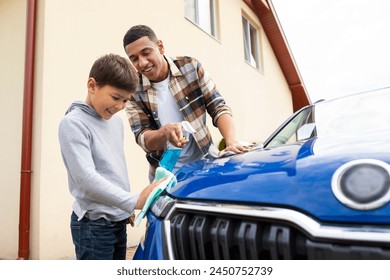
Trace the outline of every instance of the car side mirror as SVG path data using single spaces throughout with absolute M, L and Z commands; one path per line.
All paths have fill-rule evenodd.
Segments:
M 297 130 L 297 139 L 298 141 L 305 140 L 311 137 L 316 125 L 315 123 L 308 123 L 306 124 L 305 124 Z
M 260 149 L 264 148 L 264 142 L 256 142 L 252 147 L 252 149 Z

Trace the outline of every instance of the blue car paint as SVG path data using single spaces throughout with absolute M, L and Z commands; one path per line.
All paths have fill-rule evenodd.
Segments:
M 356 141 L 352 138 L 344 152 L 340 151 L 341 147 L 328 147 L 330 142 L 313 139 L 303 142 L 266 149 L 261 149 L 251 152 L 213 161 L 204 160 L 193 163 L 182 168 L 177 174 L 178 183 L 170 192 L 172 197 L 180 199 L 191 199 L 248 204 L 286 207 L 301 211 L 321 221 L 375 224 L 379 223 L 384 224 L 390 224 L 390 205 L 367 212 L 348 208 L 337 200 L 331 190 L 331 181 L 332 175 L 339 166 L 348 161 L 361 158 L 376 158 L 389 162 L 389 157 L 381 154 L 373 154 L 367 142 L 365 148 L 354 146 L 359 144 L 361 140 Z M 389 148 L 389 139 L 384 139 L 381 148 Z M 379 140 L 375 139 L 377 146 Z M 319 150 L 318 154 L 312 152 Z M 328 146 L 324 148 L 320 145 Z
M 161 234 L 146 234 L 143 246 L 140 244 L 137 249 L 133 257 L 134 260 L 155 260 L 164 259 L 163 247 L 160 244 L 164 244 Z M 153 233 L 157 232 L 161 233 L 162 227 L 162 222 L 149 211 L 147 215 L 148 225 L 148 231 Z
M 370 225 L 383 225 L 387 228 L 390 224 L 390 203 L 379 208 L 367 211 L 349 208 L 338 201 L 331 190 L 331 181 L 333 173 L 343 164 L 356 159 L 375 159 L 390 163 L 390 135 L 387 125 L 377 128 L 376 122 L 390 119 L 372 111 L 366 111 L 361 115 L 358 110 L 342 110 L 340 115 L 335 114 L 337 121 L 341 116 L 344 122 L 349 123 L 345 118 L 352 119 L 359 124 L 358 134 L 346 133 L 342 130 L 330 137 L 323 136 L 313 137 L 305 141 L 267 148 L 268 141 L 274 137 L 296 114 L 290 118 L 275 131 L 265 143 L 266 149 L 258 149 L 247 153 L 214 160 L 201 160 L 184 166 L 176 173 L 178 184 L 170 190 L 169 195 L 174 199 L 209 202 L 210 204 L 223 202 L 240 205 L 270 206 L 294 209 L 312 217 L 322 223 L 332 225 L 341 224 Z M 149 212 L 148 216 L 149 228 L 145 241 L 145 251 L 140 245 L 134 259 L 164 259 L 164 242 L 161 238 L 162 234 L 162 221 Z M 381 104 L 382 110 L 389 99 L 390 89 L 386 89 L 386 98 L 374 104 Z M 364 102 L 348 103 L 348 108 L 354 108 L 365 105 L 368 100 L 364 98 Z M 375 115 L 377 119 L 366 122 L 366 126 L 362 127 L 360 123 L 364 118 L 371 117 Z M 356 98 L 360 99 L 360 95 L 352 98 Z

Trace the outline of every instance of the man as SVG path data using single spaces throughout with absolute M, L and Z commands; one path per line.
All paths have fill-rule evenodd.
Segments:
M 235 130 L 230 108 L 226 104 L 209 75 L 203 68 L 200 62 L 190 57 L 177 57 L 173 59 L 164 55 L 164 46 L 162 41 L 158 39 L 154 32 L 150 27 L 143 25 L 138 25 L 130 28 L 124 37 L 123 44 L 126 52 L 132 63 L 139 73 L 140 77 L 140 82 L 136 92 L 131 98 L 126 107 L 128 118 L 137 143 L 146 151 L 148 160 L 151 165 L 150 180 L 154 178 L 154 170 L 158 165 L 158 161 L 168 142 L 175 146 L 183 149 L 173 172 L 186 163 L 194 161 L 208 155 L 208 151 L 212 143 L 212 138 L 206 123 L 206 111 L 211 117 L 214 125 L 217 126 L 226 143 L 225 151 L 240 153 L 247 150 L 235 138 Z M 181 123 L 183 120 L 188 121 L 196 131 L 189 139 L 183 139 Z

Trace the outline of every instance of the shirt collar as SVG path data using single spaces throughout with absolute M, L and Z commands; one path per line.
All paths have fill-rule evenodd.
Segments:
M 181 76 L 183 75 L 180 71 L 176 65 L 173 61 L 173 59 L 164 55 L 163 55 L 165 60 L 168 62 L 170 76 L 175 77 Z M 151 87 L 151 83 L 149 79 L 143 75 L 141 75 L 142 79 L 142 83 L 144 90 L 147 90 Z

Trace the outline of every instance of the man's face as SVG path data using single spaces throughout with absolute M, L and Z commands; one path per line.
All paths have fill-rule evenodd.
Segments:
M 164 50 L 163 43 L 159 40 L 156 42 L 151 41 L 147 35 L 129 44 L 124 48 L 130 60 L 137 70 L 151 81 L 154 82 L 159 82 L 163 80 L 167 77 L 168 73 L 168 66 L 163 56 Z

